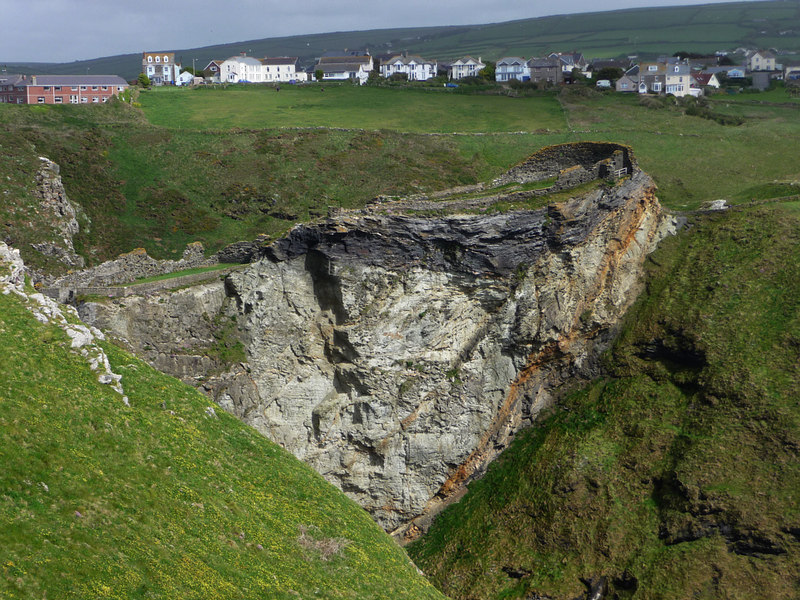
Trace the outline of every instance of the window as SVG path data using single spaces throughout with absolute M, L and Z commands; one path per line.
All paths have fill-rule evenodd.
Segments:
M 103 97 L 102 102 L 105 103 L 108 101 L 108 97 Z
M 148 63 L 152 63 L 153 62 L 153 58 L 152 56 L 148 56 L 147 59 Z
M 86 91 L 87 90 L 87 86 L 85 85 L 81 85 L 80 88 L 82 91 Z
M 163 62 L 165 63 L 169 62 L 169 58 L 166 54 L 163 58 Z
M 100 88 L 98 86 L 94 85 L 93 87 L 92 85 L 92 90 L 95 91 L 96 91 Z
M 73 104 L 77 104 L 78 102 L 78 96 L 76 95 L 70 95 L 70 103 Z
M 60 86 L 54 86 L 54 91 L 61 91 L 62 87 Z
M 108 86 L 103 85 L 101 89 L 104 91 L 107 91 L 108 90 Z
M 43 86 L 43 90 L 46 91 L 50 91 L 51 87 L 49 86 Z
M 62 104 L 63 102 L 63 97 L 61 96 L 56 96 L 54 100 L 55 104 Z
M 149 66 L 148 65 L 147 70 L 148 75 L 154 73 L 154 68 L 153 66 Z
M 71 91 L 78 91 L 78 86 L 71 86 Z
M 93 96 L 92 98 L 92 102 L 95 103 L 99 103 L 99 97 L 97 96 Z
M 155 62 L 158 63 L 160 62 L 160 56 L 156 56 L 155 58 Z
M 40 104 L 45 103 L 45 97 L 42 96 L 37 98 L 37 102 Z
M 81 103 L 88 103 L 88 97 L 84 96 L 81 99 Z
M 655 65 L 649 65 L 648 67 L 648 71 L 653 72 L 657 71 L 658 67 Z

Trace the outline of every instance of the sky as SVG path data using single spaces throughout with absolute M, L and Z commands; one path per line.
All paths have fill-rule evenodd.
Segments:
M 0 37 L 0 64 L 18 62 L 68 62 L 150 50 L 183 49 L 257 39 L 317 33 L 392 28 L 493 23 L 527 18 L 615 9 L 716 3 L 730 0 L 615 0 L 562 0 L 558 2 L 533 2 L 529 0 L 502 0 L 491 2 L 484 0 L 369 0 L 365 2 L 332 0 L 164 0 L 0 0 L 0 21 L 3 25 Z

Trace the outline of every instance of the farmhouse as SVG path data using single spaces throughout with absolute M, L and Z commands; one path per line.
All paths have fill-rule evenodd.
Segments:
M 776 70 L 776 64 L 775 55 L 768 51 L 759 50 L 749 56 L 747 66 L 750 71 L 772 71 Z
M 168 84 L 173 85 L 177 82 L 181 69 L 181 65 L 175 62 L 175 55 L 171 52 L 144 52 L 142 56 L 142 71 L 150 80 L 152 84 L 158 86 Z
M 10 75 L 3 73 L 0 77 L 0 102 L 22 104 L 91 104 L 104 103 L 128 87 L 127 82 L 117 75 Z

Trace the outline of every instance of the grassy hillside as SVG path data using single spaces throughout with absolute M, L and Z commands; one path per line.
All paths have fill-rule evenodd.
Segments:
M 20 248 L 34 267 L 57 269 L 59 264 L 33 251 L 29 245 L 56 236 L 34 195 L 34 179 L 41 155 L 58 162 L 69 197 L 84 209 L 83 225 L 75 247 L 93 263 L 141 246 L 157 257 L 179 257 L 188 242 L 200 240 L 211 252 L 231 242 L 264 233 L 277 237 L 297 222 L 325 215 L 330 206 L 359 207 L 378 195 L 404 195 L 490 180 L 544 145 L 577 140 L 610 140 L 632 145 L 643 168 L 655 178 L 663 204 L 674 209 L 695 209 L 708 200 L 725 198 L 734 203 L 799 193 L 800 155 L 790 151 L 800 133 L 799 104 L 781 88 L 762 94 L 725 95 L 711 101 L 712 113 L 742 118 L 742 125 L 732 126 L 685 113 L 685 107 L 667 103 L 643 104 L 635 97 L 574 89 L 519 98 L 478 94 L 450 94 L 442 90 L 327 86 L 324 93 L 313 87 L 272 89 L 163 90 L 142 94 L 143 112 L 122 104 L 98 106 L 0 106 L 0 194 L 0 235 Z
M 369 49 L 373 55 L 407 50 L 445 61 L 470 53 L 493 61 L 507 55 L 535 56 L 552 51 L 580 51 L 591 57 L 670 54 L 680 50 L 712 53 L 718 50 L 732 50 L 741 46 L 759 48 L 775 47 L 787 51 L 800 51 L 800 8 L 795 1 L 768 0 L 675 7 L 644 8 L 543 17 L 509 22 L 452 27 L 427 27 L 327 33 L 243 41 L 193 49 L 173 49 L 184 65 L 191 65 L 193 57 L 199 67 L 214 59 L 223 59 L 245 50 L 253 56 L 298 56 L 309 65 L 326 50 Z M 25 72 L 81 74 L 89 67 L 92 73 L 116 73 L 128 79 L 134 79 L 142 67 L 139 53 L 56 65 L 34 64 L 25 66 Z
M 454 598 L 575 598 L 586 591 L 585 581 L 606 577 L 614 598 L 795 598 L 800 596 L 800 524 L 798 443 L 800 423 L 800 202 L 766 204 L 729 213 L 692 217 L 691 227 L 675 238 L 666 240 L 648 263 L 648 291 L 629 314 L 620 339 L 607 358 L 607 376 L 568 398 L 539 426 L 522 434 L 480 481 L 472 484 L 464 500 L 444 511 L 428 534 L 411 548 L 411 555 L 445 593 Z
M 216 417 L 207 414 L 208 398 L 110 345 L 105 347 L 115 372 L 121 374 L 131 407 L 125 406 L 117 394 L 99 383 L 84 358 L 70 350 L 62 330 L 36 322 L 14 295 L 0 295 L 0 343 L 4 349 L 0 377 L 0 595 L 4 599 L 50 598 L 221 598 L 441 598 L 419 574 L 402 550 L 363 511 L 309 468 L 221 410 Z

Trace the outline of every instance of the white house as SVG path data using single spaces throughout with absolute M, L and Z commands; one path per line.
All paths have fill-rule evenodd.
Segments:
M 158 86 L 166 84 L 175 84 L 180 73 L 181 65 L 175 61 L 175 55 L 171 52 L 143 52 L 142 57 L 142 71 L 150 80 L 151 84 Z
M 768 51 L 759 50 L 752 54 L 748 59 L 748 67 L 750 71 L 772 71 L 776 70 L 776 62 L 775 55 Z
M 486 66 L 482 61 L 480 57 L 477 60 L 470 56 L 466 56 L 451 63 L 448 68 L 448 75 L 450 80 L 456 80 L 464 78 L 477 76 L 482 69 Z
M 261 61 L 255 58 L 246 56 L 245 52 L 238 55 L 225 60 L 220 67 L 220 81 L 223 83 L 264 83 Z
M 383 77 L 388 78 L 395 74 L 402 73 L 406 75 L 409 81 L 424 81 L 436 77 L 437 73 L 437 65 L 436 61 L 430 61 L 414 55 L 409 55 L 405 54 L 396 56 L 382 62 L 380 68 L 380 72 Z
M 261 59 L 263 79 L 267 82 L 293 82 L 306 80 L 306 72 L 297 70 L 297 57 L 277 57 L 273 58 L 267 58 Z
M 367 52 L 356 51 L 352 52 L 345 51 L 338 55 L 334 53 L 321 57 L 313 70 L 323 72 L 323 81 L 331 80 L 336 81 L 347 81 L 345 80 L 357 81 L 361 85 L 366 83 L 370 73 L 373 69 L 374 64 L 372 56 Z
M 188 71 L 182 71 L 178 76 L 175 82 L 175 86 L 182 86 L 191 85 L 194 80 L 194 76 Z
M 496 64 L 495 78 L 497 82 L 507 82 L 515 79 L 521 82 L 530 80 L 530 72 L 525 59 L 520 57 L 502 57 Z

